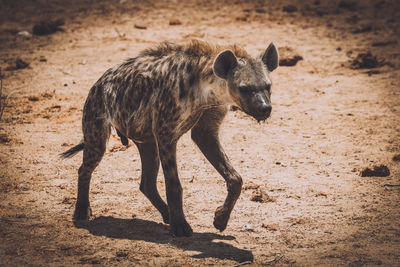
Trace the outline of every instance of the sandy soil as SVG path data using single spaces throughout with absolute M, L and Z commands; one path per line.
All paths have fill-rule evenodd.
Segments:
M 11 93 L 0 124 L 0 265 L 65 266 L 80 264 L 164 266 L 215 265 L 233 266 L 238 264 L 283 266 L 338 265 L 360 266 L 369 265 L 400 266 L 400 162 L 392 159 L 400 153 L 400 4 L 397 0 L 343 1 L 183 1 L 71 1 L 70 8 L 62 1 L 5 1 L 0 10 L 0 63 L 4 98 Z M 82 107 L 90 87 L 106 69 L 163 40 L 185 42 L 194 38 L 222 44 L 238 43 L 256 56 L 273 40 L 278 47 L 289 47 L 303 57 L 295 66 L 278 68 L 273 74 L 273 114 L 268 123 L 260 124 L 239 111 L 229 113 L 219 135 L 232 162 L 244 179 L 246 188 L 238 201 L 226 230 L 220 234 L 212 225 L 214 211 L 222 202 L 226 194 L 225 182 L 212 167 L 186 134 L 179 143 L 178 155 L 180 175 L 184 190 L 184 211 L 195 233 L 191 238 L 175 238 L 170 235 L 159 214 L 139 190 L 140 158 L 135 146 L 124 149 L 115 133 L 110 140 L 107 152 L 92 179 L 91 197 L 94 219 L 79 227 L 73 225 L 72 218 L 77 186 L 77 169 L 81 161 L 81 154 L 70 160 L 59 160 L 58 155 L 82 139 L 80 124 Z M 19 36 L 20 31 L 32 32 L 32 26 L 44 19 L 64 19 L 63 30 L 47 36 Z M 368 52 L 377 57 L 378 65 L 371 69 L 360 69 L 350 63 L 360 54 Z M 390 175 L 386 177 L 360 177 L 360 169 L 381 164 L 389 167 Z M 250 201 L 260 188 L 273 200 L 265 203 Z M 27 68 L 14 69 L 18 58 L 30 64 Z M 165 198 L 162 171 L 157 183 Z M 171 20 L 179 20 L 178 25 L 169 25 Z

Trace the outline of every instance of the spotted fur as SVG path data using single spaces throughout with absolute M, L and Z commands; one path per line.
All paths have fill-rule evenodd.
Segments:
M 277 65 L 277 54 L 275 46 L 271 45 L 260 58 L 252 58 L 239 46 L 217 46 L 199 41 L 193 41 L 185 45 L 180 45 L 166 42 L 142 52 L 136 57 L 132 58 L 106 71 L 90 90 L 84 106 L 82 124 L 84 138 L 81 143 L 63 153 L 61 157 L 70 157 L 83 149 L 83 162 L 79 169 L 78 194 L 74 216 L 75 220 L 88 219 L 91 213 L 89 202 L 89 186 L 92 173 L 103 157 L 111 128 L 115 128 L 123 144 L 127 145 L 130 138 L 137 146 L 142 160 L 142 177 L 140 189 L 160 212 L 165 223 L 169 223 L 173 234 L 177 236 L 188 236 L 192 234 L 192 230 L 185 218 L 182 208 L 182 189 L 178 176 L 176 160 L 176 143 L 185 132 L 191 130 L 192 138 L 206 157 L 227 182 L 228 194 L 224 204 L 215 211 L 214 226 L 221 231 L 225 229 L 234 205 L 240 194 L 242 182 L 241 176 L 234 170 L 220 144 L 218 137 L 219 127 L 227 112 L 228 104 L 234 104 L 258 120 L 267 118 L 270 113 L 270 80 L 268 75 Z M 161 198 L 156 188 L 156 177 L 161 163 L 165 176 L 168 206 Z

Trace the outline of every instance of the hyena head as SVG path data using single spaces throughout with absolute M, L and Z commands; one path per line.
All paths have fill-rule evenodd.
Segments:
M 243 111 L 254 118 L 258 121 L 265 120 L 270 116 L 272 108 L 271 105 L 271 80 L 268 74 L 277 68 L 279 60 L 278 51 L 272 42 L 259 58 L 239 58 L 230 50 L 225 50 L 219 53 L 215 58 L 213 68 L 215 75 L 225 80 L 228 92 L 234 103 Z

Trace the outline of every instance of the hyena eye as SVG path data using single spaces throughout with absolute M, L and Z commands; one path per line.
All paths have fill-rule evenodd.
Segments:
M 252 91 L 248 88 L 250 87 L 242 86 L 240 87 L 239 88 L 239 92 L 242 94 L 248 94 Z

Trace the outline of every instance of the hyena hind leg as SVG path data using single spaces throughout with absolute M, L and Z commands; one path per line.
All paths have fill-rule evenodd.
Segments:
M 80 220 L 88 220 L 91 215 L 91 211 L 89 199 L 89 193 L 91 177 L 94 170 L 100 162 L 105 152 L 107 139 L 109 138 L 110 132 L 111 127 L 103 124 L 103 129 L 99 129 L 99 122 L 94 129 L 96 134 L 88 134 L 86 130 L 84 139 L 83 160 L 82 164 L 79 169 L 77 202 L 75 207 L 74 218 L 75 221 Z

